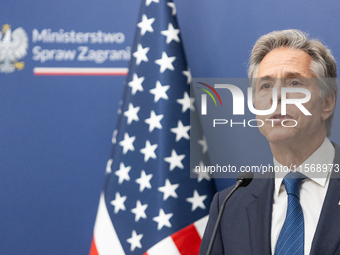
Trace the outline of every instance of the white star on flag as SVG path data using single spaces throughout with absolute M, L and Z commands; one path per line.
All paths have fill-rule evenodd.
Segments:
M 113 132 L 112 137 L 112 141 L 111 139 L 112 144 L 114 144 L 118 141 L 116 139 L 117 137 L 118 131 L 116 128 Z
M 144 88 L 143 90 L 142 84 L 145 78 L 143 77 L 138 77 L 137 74 L 133 74 L 133 80 L 128 83 L 128 84 L 132 89 L 131 95 L 135 95 L 137 91 L 143 92 Z
M 111 168 L 113 161 L 112 159 L 109 159 L 106 166 L 106 173 L 109 174 L 112 172 L 111 169 Z
M 122 112 L 122 109 L 120 107 L 117 111 L 117 113 L 119 116 Z
M 130 149 L 130 151 L 134 151 L 133 141 L 134 142 L 136 138 L 135 136 L 130 137 L 128 133 L 126 131 L 124 135 L 124 141 L 123 139 L 120 143 L 119 141 L 119 145 L 123 147 L 123 154 L 126 154 Z
M 144 36 L 144 35 L 147 31 L 152 33 L 154 31 L 152 27 L 152 24 L 155 20 L 155 18 L 150 18 L 149 20 L 145 14 L 143 14 L 142 19 L 142 21 L 136 25 L 140 28 L 141 28 L 141 35 Z
M 171 128 L 170 131 L 176 134 L 176 142 L 177 142 L 182 138 L 184 138 L 188 140 L 190 139 L 188 132 L 190 129 L 190 125 L 186 126 L 183 125 L 181 120 L 178 120 L 178 124 L 176 128 Z
M 157 230 L 163 229 L 161 228 L 164 226 L 171 228 L 170 227 L 172 226 L 169 220 L 173 215 L 173 213 L 165 214 L 165 213 L 162 208 L 161 210 L 160 208 L 159 212 L 159 216 L 153 218 L 154 221 L 158 223 Z
M 158 102 L 159 99 L 162 98 L 166 100 L 168 100 L 168 95 L 167 97 L 166 91 L 171 87 L 168 85 L 164 85 L 163 87 L 159 81 L 156 82 L 156 86 L 155 88 L 150 90 L 150 93 L 154 95 L 154 102 Z
M 137 122 L 138 121 L 139 121 L 138 115 L 137 114 L 140 109 L 140 107 L 139 106 L 135 107 L 134 107 L 132 103 L 129 103 L 129 105 L 128 110 L 124 112 L 124 116 L 126 116 L 128 118 L 127 123 L 130 124 L 133 120 Z
M 170 2 L 166 4 L 172 9 L 172 15 L 175 16 L 176 14 L 176 8 L 174 3 Z
M 155 129 L 154 128 L 162 129 L 162 124 L 161 126 L 160 122 L 164 116 L 163 114 L 157 115 L 155 113 L 153 109 L 150 113 L 150 118 L 146 119 L 145 120 L 145 124 L 146 122 L 149 126 L 149 132 L 151 132 Z
M 150 157 L 154 159 L 156 159 L 157 158 L 155 152 L 155 151 L 158 146 L 157 144 L 151 145 L 150 141 L 148 139 L 145 144 L 145 147 L 139 151 L 143 154 L 144 154 L 144 162 L 147 162 L 148 161 Z
M 182 99 L 178 99 L 175 101 L 182 105 L 182 113 L 183 113 L 188 109 L 192 110 L 190 111 L 195 111 L 194 105 L 193 104 L 195 100 L 194 98 L 190 98 L 187 92 L 184 92 L 184 97 Z
M 129 166 L 125 167 L 124 163 L 122 162 L 121 161 L 119 170 L 116 171 L 115 174 L 116 175 L 120 178 L 119 179 L 118 183 L 121 184 L 124 180 L 128 181 L 130 180 L 129 171 L 131 170 L 131 166 Z
M 136 249 L 134 248 L 142 248 L 141 242 L 140 242 L 143 236 L 143 234 L 139 234 L 138 236 L 135 230 L 134 231 L 133 229 L 131 238 L 129 238 L 128 237 L 127 242 L 131 244 L 131 246 L 130 250 L 133 251 Z
M 138 65 L 142 62 L 140 61 L 148 62 L 148 59 L 146 55 L 150 48 L 148 47 L 143 48 L 141 44 L 138 44 L 137 49 L 137 51 L 133 53 L 133 55 L 136 59 L 136 64 Z
M 182 71 L 182 74 L 186 76 L 187 78 L 187 84 L 190 84 L 191 82 L 192 77 L 191 74 L 190 69 L 186 70 L 188 71 Z
M 192 206 L 191 210 L 193 211 L 197 209 L 198 207 L 202 209 L 204 209 L 206 208 L 203 202 L 206 198 L 208 196 L 204 195 L 200 196 L 198 192 L 196 191 L 198 190 L 194 190 L 194 192 L 193 197 L 188 198 L 185 200 L 189 202 L 193 205 Z
M 176 192 L 175 191 L 179 186 L 179 184 L 174 184 L 172 185 L 169 180 L 170 179 L 166 179 L 165 184 L 165 186 L 159 187 L 158 190 L 163 193 L 163 200 L 166 201 L 170 196 L 176 198 L 178 197 Z
M 208 148 L 206 138 L 203 134 L 203 136 L 202 140 L 198 140 L 198 142 L 202 147 L 202 154 L 205 154 L 207 152 Z
M 195 172 L 198 176 L 197 181 L 200 182 L 204 179 L 207 179 L 205 180 L 210 181 L 211 178 L 210 177 L 209 172 L 197 171 L 197 173 L 195 168 L 194 170 L 194 174 Z M 200 170 L 203 170 L 204 169 L 204 165 L 202 161 L 200 161 L 199 166 L 200 166 Z
M 137 182 L 140 186 L 139 192 L 143 192 L 145 188 L 151 189 L 152 187 L 150 183 L 150 181 L 153 176 L 153 174 L 146 175 L 146 174 L 144 170 L 142 170 L 141 173 L 141 177 L 137 179 L 136 180 L 136 184 Z
M 171 70 L 171 71 L 175 70 L 172 64 L 172 62 L 174 62 L 176 58 L 175 56 L 171 57 L 168 57 L 166 53 L 166 52 L 163 51 L 162 54 L 162 58 L 160 59 L 155 60 L 155 63 L 159 65 L 160 65 L 160 73 L 162 73 L 167 69 Z
M 121 196 L 119 192 L 116 192 L 115 199 L 110 202 L 112 206 L 113 205 L 115 207 L 114 212 L 116 215 L 119 211 L 120 210 L 125 211 L 126 209 L 124 203 L 127 198 L 126 196 L 121 197 Z
M 130 211 L 135 214 L 135 222 L 137 222 L 141 219 L 140 218 L 146 219 L 147 217 L 145 211 L 148 206 L 147 204 L 142 205 L 140 201 L 141 200 L 137 200 L 136 205 L 137 206 Z
M 169 170 L 171 171 L 176 167 L 183 169 L 184 167 L 181 161 L 185 158 L 185 154 L 181 155 L 177 155 L 176 151 L 173 149 L 172 148 L 171 156 L 169 157 L 164 158 L 164 160 L 170 164 Z
M 178 35 L 180 31 L 179 29 L 174 29 L 173 25 L 170 22 L 168 25 L 168 30 L 165 30 L 161 31 L 161 34 L 166 36 L 167 37 L 166 39 L 166 43 L 168 44 L 173 40 L 177 42 L 180 42 L 180 40 L 178 36 Z
M 146 6 L 149 6 L 152 2 L 159 3 L 159 0 L 146 0 Z

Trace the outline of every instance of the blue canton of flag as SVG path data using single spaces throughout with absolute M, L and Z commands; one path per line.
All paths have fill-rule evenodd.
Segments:
M 190 111 L 195 112 L 194 100 L 189 97 L 190 72 L 186 63 L 180 33 L 177 22 L 175 5 L 172 1 L 154 0 L 146 0 L 142 5 L 131 61 L 117 128 L 114 132 L 112 156 L 108 163 L 106 184 L 100 202 L 94 232 L 94 236 L 90 255 L 119 254 L 197 254 L 206 223 L 210 205 L 215 190 L 208 175 L 201 175 L 196 178 L 190 178 L 190 140 Z M 201 137 L 193 141 L 201 151 L 202 157 L 206 152 L 206 140 Z

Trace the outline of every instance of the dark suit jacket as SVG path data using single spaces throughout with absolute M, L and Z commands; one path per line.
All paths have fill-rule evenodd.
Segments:
M 271 221 L 274 185 L 274 178 L 255 178 L 247 187 L 241 188 L 234 193 L 227 203 L 215 241 L 212 252 L 213 255 L 232 255 L 236 254 L 245 255 L 267 255 L 271 254 Z M 333 171 L 331 177 L 315 234 L 312 243 L 310 255 L 327 255 L 340 254 L 340 174 Z M 231 187 L 216 194 L 211 205 L 209 219 L 201 244 L 200 255 L 205 255 L 221 204 L 226 196 L 231 191 Z M 340 164 L 340 147 L 333 143 L 335 150 L 334 164 Z

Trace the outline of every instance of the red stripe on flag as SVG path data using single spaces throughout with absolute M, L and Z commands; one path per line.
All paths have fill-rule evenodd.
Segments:
M 201 239 L 194 225 L 193 224 L 177 232 L 171 236 L 181 255 L 198 255 L 201 242 Z
M 89 255 L 99 255 L 98 251 L 97 250 L 94 239 L 93 237 L 91 247 Z

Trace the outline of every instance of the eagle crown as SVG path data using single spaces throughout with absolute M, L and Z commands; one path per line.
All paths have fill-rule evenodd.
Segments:
M 12 27 L 8 24 L 6 24 L 2 26 L 2 33 L 5 34 L 7 30 L 8 30 Z

